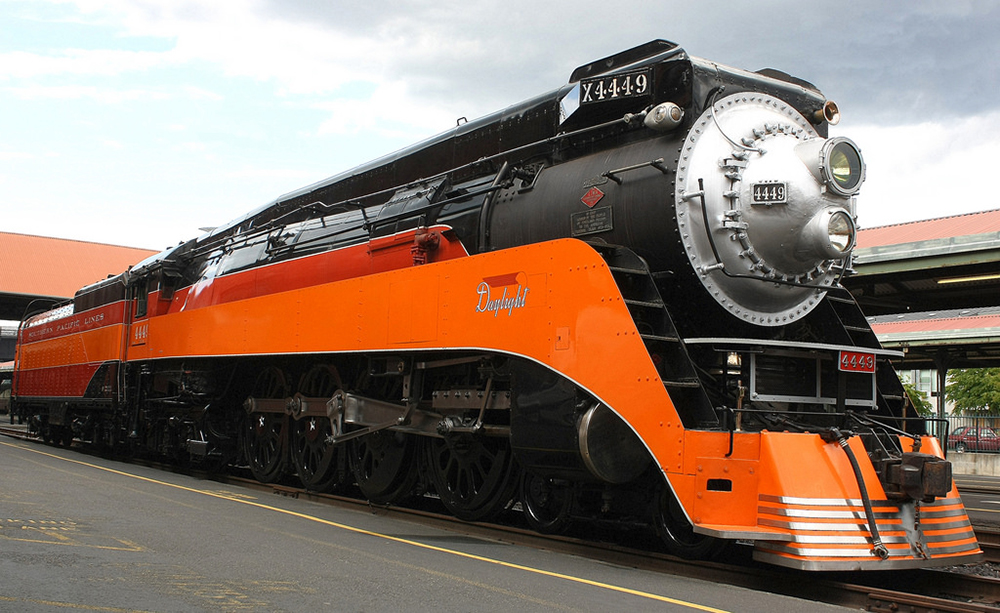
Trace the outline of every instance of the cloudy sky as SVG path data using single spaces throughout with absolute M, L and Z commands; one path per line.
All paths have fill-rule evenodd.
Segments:
M 774 67 L 813 82 L 840 106 L 844 119 L 833 131 L 859 143 L 868 163 L 868 180 L 859 197 L 859 223 L 867 227 L 1000 207 L 994 186 L 1000 134 L 1000 4 L 990 0 L 805 2 L 785 0 L 717 1 L 410 0 L 0 0 L 0 230 L 160 249 L 198 235 L 198 227 L 217 226 L 288 192 L 450 128 L 459 117 L 474 118 L 562 85 L 576 66 L 656 38 L 673 40 L 697 56 L 748 69 Z

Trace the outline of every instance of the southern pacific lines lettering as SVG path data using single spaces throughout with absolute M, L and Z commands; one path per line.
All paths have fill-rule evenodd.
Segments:
M 103 322 L 105 318 L 104 313 L 99 313 L 99 314 L 87 316 L 83 318 L 78 318 L 58 324 L 56 327 L 56 332 L 63 332 L 77 329 L 81 327 L 89 327 Z
M 49 326 L 36 330 L 29 330 L 27 335 L 29 340 L 33 340 L 42 336 L 53 332 L 55 328 Z
M 517 309 L 525 307 L 528 293 L 531 289 L 523 284 L 524 273 L 513 273 L 504 275 L 484 278 L 477 288 L 478 300 L 476 307 L 476 313 L 493 313 L 494 317 L 498 316 L 500 312 L 505 312 L 509 317 Z
M 116 323 L 114 314 L 110 314 L 103 312 L 98 312 L 87 315 L 77 316 L 70 319 L 59 320 L 41 325 L 26 328 L 26 340 L 30 341 L 41 340 L 45 338 L 81 332 Z

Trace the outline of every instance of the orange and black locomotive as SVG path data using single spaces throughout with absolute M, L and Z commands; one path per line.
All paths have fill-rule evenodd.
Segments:
M 126 453 L 164 455 L 218 467 L 241 466 L 266 483 L 295 477 L 309 489 L 356 488 L 372 502 L 387 504 L 429 493 L 460 519 L 487 520 L 518 501 L 533 528 L 556 532 L 579 520 L 646 521 L 655 526 L 670 552 L 689 557 L 708 557 L 733 540 L 752 542 L 757 559 L 803 569 L 883 569 L 956 564 L 978 559 L 980 551 L 940 446 L 908 404 L 890 361 L 840 279 L 849 272 L 855 237 L 855 197 L 866 175 L 860 150 L 850 139 L 828 135 L 840 111 L 810 83 L 773 70 L 747 72 L 690 56 L 674 43 L 656 41 L 577 68 L 566 85 L 388 156 L 284 196 L 250 214 L 79 291 L 71 303 L 25 318 L 20 327 L 13 400 L 46 440 L 67 443 L 76 440 Z

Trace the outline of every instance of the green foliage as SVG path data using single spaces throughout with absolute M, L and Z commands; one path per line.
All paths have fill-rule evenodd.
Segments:
M 918 415 L 926 417 L 933 417 L 936 412 L 934 406 L 913 384 L 908 381 L 903 381 L 903 387 L 911 403 L 917 411 Z
M 951 369 L 948 373 L 948 384 L 946 388 L 946 398 L 954 404 L 954 414 L 959 414 L 1000 412 L 1000 368 Z

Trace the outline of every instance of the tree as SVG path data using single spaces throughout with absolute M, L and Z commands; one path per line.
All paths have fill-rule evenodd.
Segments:
M 931 417 L 935 416 L 935 409 L 931 402 L 925 397 L 923 393 L 916 388 L 914 384 L 911 383 L 907 380 L 903 380 L 903 387 L 911 403 L 915 409 L 918 415 L 925 417 Z
M 956 415 L 966 414 L 970 412 L 981 413 L 991 413 L 1000 412 L 1000 368 L 951 369 L 948 373 L 948 384 L 946 388 L 946 398 L 954 403 Z

